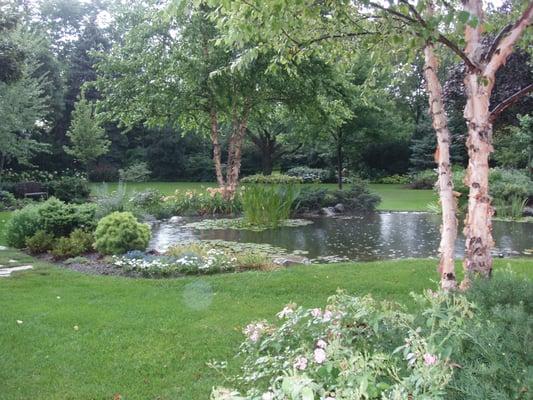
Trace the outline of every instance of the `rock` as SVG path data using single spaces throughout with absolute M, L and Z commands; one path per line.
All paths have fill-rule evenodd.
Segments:
M 336 213 L 335 208 L 333 207 L 325 207 L 321 209 L 321 213 L 325 215 L 326 216 L 330 217 L 335 215 Z
M 339 203 L 334 206 L 334 208 L 335 212 L 340 213 L 344 213 L 345 211 L 345 206 L 341 203 Z
M 12 272 L 22 271 L 32 269 L 34 268 L 30 265 L 23 265 L 25 266 L 21 266 L 9 268 L 4 268 L 0 269 L 0 277 L 8 277 L 10 276 Z
M 288 255 L 286 256 L 273 258 L 272 260 L 273 264 L 277 265 L 286 266 L 296 265 L 303 264 L 309 264 L 309 260 L 305 257 L 294 255 Z
M 177 223 L 181 221 L 182 219 L 182 217 L 178 216 L 174 216 L 169 219 L 169 222 L 173 223 Z
M 4 246 L 0 246 L 0 251 L 6 251 L 7 249 L 8 248 Z
M 533 207 L 524 207 L 523 212 L 523 216 L 526 217 L 533 217 Z

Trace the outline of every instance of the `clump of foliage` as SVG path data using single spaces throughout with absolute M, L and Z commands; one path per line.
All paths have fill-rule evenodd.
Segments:
M 530 280 L 519 278 L 511 272 L 498 274 L 491 280 L 474 280 L 473 287 L 466 293 L 467 299 L 477 305 L 476 318 L 465 327 L 467 333 L 457 347 L 454 362 L 462 367 L 455 370 L 452 380 L 447 389 L 448 400 L 465 399 L 479 400 L 490 399 L 529 399 L 532 388 L 531 369 L 533 362 L 533 354 L 531 350 L 531 343 L 533 339 L 533 284 Z
M 119 182 L 116 190 L 111 192 L 110 192 L 106 182 L 97 188 L 95 202 L 98 208 L 97 215 L 99 219 L 114 212 L 122 212 L 127 210 L 128 206 L 128 200 L 126 187 L 123 183 Z
M 174 207 L 172 203 L 164 201 L 162 193 L 156 190 L 151 189 L 143 191 L 136 192 L 129 198 L 129 209 L 138 211 L 140 213 L 148 214 L 158 219 L 168 218 L 172 216 L 174 212 Z
M 414 189 L 433 189 L 437 181 L 437 172 L 433 169 L 427 169 L 417 173 L 411 178 L 411 182 L 409 184 L 409 188 Z
M 279 185 L 249 184 L 242 193 L 242 202 L 244 217 L 244 222 L 250 225 L 278 227 L 283 220 L 289 219 L 299 194 L 299 189 L 294 185 Z
M 6 227 L 6 239 L 8 244 L 16 248 L 21 248 L 25 246 L 27 239 L 35 235 L 38 230 L 42 230 L 55 237 L 68 236 L 71 232 L 77 228 L 82 228 L 89 231 L 95 229 L 96 219 L 96 205 L 88 203 L 79 205 L 71 204 L 67 204 L 53 197 L 42 203 L 28 205 L 21 209 L 14 212 Z
M 166 211 L 170 210 L 172 214 L 177 215 L 235 215 L 241 212 L 242 208 L 241 196 L 241 192 L 236 192 L 233 197 L 229 198 L 224 197 L 219 189 L 208 188 L 204 191 L 181 191 L 177 190 L 172 196 L 165 197 L 163 207 Z
M 494 157 L 499 166 L 514 169 L 528 169 L 530 177 L 533 172 L 533 114 L 528 115 L 517 115 L 519 125 L 510 127 L 499 132 L 494 137 L 495 146 Z
M 286 171 L 286 175 L 300 178 L 302 183 L 317 183 L 330 181 L 334 179 L 334 175 L 329 170 L 316 168 L 311 168 L 303 166 L 292 168 Z
M 365 212 L 374 211 L 381 199 L 377 194 L 372 193 L 365 182 L 360 180 L 354 180 L 352 184 L 347 188 L 343 190 L 330 190 L 323 188 L 303 188 L 297 199 L 298 208 L 298 212 L 304 213 L 309 212 L 315 212 L 324 207 L 332 207 L 338 204 L 342 204 L 347 212 Z
M 330 298 L 325 308 L 306 309 L 291 303 L 278 313 L 279 323 L 275 324 L 263 320 L 254 322 L 244 328 L 246 339 L 239 349 L 242 362 L 241 373 L 231 381 L 245 391 L 244 395 L 232 390 L 216 389 L 212 395 L 214 399 L 315 399 L 353 399 L 357 398 L 378 399 L 422 398 L 444 399 L 447 387 L 453 375 L 454 344 L 464 336 L 463 328 L 473 316 L 473 306 L 466 298 L 428 291 L 423 295 L 415 296 L 422 309 L 411 315 L 398 306 L 387 302 L 379 303 L 369 296 L 353 297 L 341 292 Z
M 243 178 L 239 181 L 242 185 L 253 184 L 263 184 L 284 185 L 302 183 L 303 179 L 297 176 L 292 176 L 280 174 L 265 175 L 261 174 L 255 174 Z
M 11 246 L 17 248 L 22 248 L 25 246 L 27 238 L 33 236 L 42 226 L 40 222 L 39 211 L 39 205 L 28 205 L 22 209 L 15 211 L 7 223 L 5 230 L 5 235 L 6 243 Z
M 57 259 L 76 257 L 91 250 L 93 241 L 93 236 L 92 234 L 81 229 L 76 229 L 67 237 L 61 237 L 52 249 L 52 253 Z
M 144 182 L 149 180 L 151 172 L 146 162 L 138 162 L 127 167 L 123 169 L 119 169 L 119 176 L 121 181 L 126 182 Z
M 0 211 L 6 210 L 10 210 L 16 208 L 17 204 L 18 204 L 16 199 L 12 192 L 1 190 L 0 191 Z
M 402 175 L 397 174 L 393 175 L 379 178 L 375 180 L 374 179 L 374 183 L 383 184 L 399 184 L 406 185 L 411 183 L 411 177 L 408 175 Z
M 150 229 L 148 225 L 140 223 L 135 219 L 134 215 L 129 212 L 114 212 L 101 219 L 98 223 L 95 233 L 96 240 L 95 245 L 96 250 L 103 254 L 121 254 L 131 250 L 145 250 L 148 245 L 150 237 Z
M 44 253 L 52 249 L 54 246 L 55 239 L 53 235 L 43 230 L 38 230 L 34 235 L 26 239 L 26 246 L 31 254 L 39 254 Z
M 60 200 L 67 202 L 82 203 L 88 199 L 90 195 L 90 189 L 86 178 L 78 176 L 63 176 L 63 177 L 55 179 L 47 183 L 47 187 L 50 195 L 52 195 Z

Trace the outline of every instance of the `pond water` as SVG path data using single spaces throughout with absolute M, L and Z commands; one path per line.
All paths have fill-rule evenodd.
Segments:
M 440 238 L 440 216 L 436 214 L 408 212 L 386 212 L 357 216 L 349 216 L 338 218 L 319 217 L 310 219 L 313 223 L 305 226 L 271 229 L 259 232 L 247 230 L 222 229 L 214 230 L 200 230 L 183 227 L 190 219 L 181 219 L 175 222 L 165 221 L 155 227 L 151 247 L 163 252 L 171 244 L 191 240 L 221 240 L 254 243 L 265 243 L 284 248 L 291 252 L 304 251 L 309 258 L 324 261 L 342 259 L 354 261 L 421 257 L 434 257 L 438 255 L 437 251 Z M 493 232 L 496 244 L 494 253 L 500 256 L 533 256 L 533 223 L 522 223 L 493 221 Z M 457 257 L 461 257 L 464 249 L 464 237 L 460 234 L 456 247 Z

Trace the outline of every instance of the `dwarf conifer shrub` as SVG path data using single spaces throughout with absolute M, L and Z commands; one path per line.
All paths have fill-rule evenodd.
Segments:
M 136 220 L 132 213 L 128 212 L 114 212 L 105 217 L 100 220 L 96 229 L 95 236 L 96 240 L 95 245 L 96 250 L 103 254 L 120 254 L 125 253 L 131 250 L 145 250 L 148 245 L 150 237 L 150 229 L 148 225 L 140 223 Z

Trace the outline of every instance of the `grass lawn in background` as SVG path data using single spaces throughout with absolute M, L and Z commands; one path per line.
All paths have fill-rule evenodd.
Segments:
M 404 185 L 392 184 L 370 184 L 370 189 L 381 196 L 382 201 L 378 207 L 379 210 L 396 211 L 427 211 L 427 207 L 428 203 L 438 200 L 436 194 L 433 190 L 419 190 L 407 189 Z M 199 182 L 143 182 L 141 183 L 126 183 L 126 189 L 128 192 L 139 191 L 150 189 L 156 189 L 167 195 L 172 194 L 177 190 L 203 190 L 207 187 L 216 187 L 217 183 Z M 118 184 L 114 183 L 105 184 L 110 192 L 116 189 Z M 91 186 L 93 193 L 97 193 L 98 189 L 102 184 L 93 183 Z M 331 189 L 337 188 L 336 184 L 316 184 Z
M 307 307 L 322 306 L 338 287 L 360 295 L 371 293 L 374 297 L 402 302 L 412 307 L 409 291 L 419 292 L 428 287 L 434 287 L 436 260 L 409 260 L 329 265 L 298 266 L 271 272 L 251 272 L 210 276 L 155 280 L 86 275 L 52 266 L 15 251 L 1 251 L 0 264 L 5 264 L 8 259 L 15 259 L 21 263 L 34 263 L 36 270 L 0 279 L 0 332 L 0 365 L 1 399 L 6 400 L 33 399 L 112 399 L 117 392 L 125 399 L 169 399 L 192 400 L 207 399 L 213 386 L 223 383 L 222 378 L 205 364 L 212 359 L 230 361 L 230 372 L 235 372 L 236 363 L 232 358 L 243 338 L 241 331 L 248 322 L 265 318 L 274 321 L 275 313 L 292 300 Z M 508 264 L 518 273 L 533 276 L 530 260 L 496 260 L 496 270 Z

